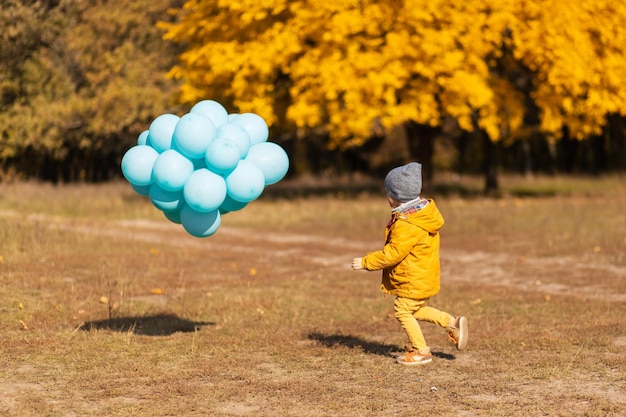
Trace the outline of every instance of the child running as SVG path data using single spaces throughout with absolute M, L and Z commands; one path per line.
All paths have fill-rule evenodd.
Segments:
M 432 354 L 420 328 L 419 321 L 431 322 L 447 330 L 449 339 L 460 351 L 466 347 L 468 339 L 468 322 L 465 316 L 453 316 L 428 305 L 429 298 L 437 294 L 440 289 L 440 261 L 439 256 L 440 238 L 439 231 L 445 222 L 433 199 L 421 198 L 422 185 L 421 164 L 413 162 L 392 169 L 383 181 L 391 211 L 391 218 L 386 227 L 384 247 L 361 258 L 353 258 L 352 269 L 373 271 L 382 270 L 381 292 L 395 296 L 394 307 L 396 317 L 406 333 L 411 344 L 405 353 L 397 358 L 397 362 L 406 365 L 419 365 L 432 362 Z

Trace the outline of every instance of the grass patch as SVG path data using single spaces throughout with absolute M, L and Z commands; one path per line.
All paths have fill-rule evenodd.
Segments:
M 392 299 L 378 292 L 379 273 L 355 273 L 348 268 L 351 258 L 379 248 L 389 212 L 384 199 L 371 189 L 352 194 L 271 195 L 223 218 L 223 229 L 209 239 L 194 239 L 167 221 L 143 198 L 135 197 L 123 183 L 56 187 L 34 184 L 0 185 L 0 330 L 0 411 L 9 416 L 55 415 L 164 416 L 168 415 L 281 416 L 480 415 L 620 416 L 626 412 L 624 308 L 626 304 L 624 215 L 626 185 L 609 177 L 598 182 L 576 180 L 550 185 L 531 197 L 519 197 L 520 192 L 508 192 L 496 200 L 479 196 L 464 199 L 457 194 L 434 195 L 447 221 L 442 234 L 443 291 L 431 301 L 441 309 L 470 317 L 470 348 L 460 353 L 447 343 L 443 330 L 427 324 L 422 327 L 436 357 L 431 365 L 415 368 L 398 366 L 391 355 L 406 345 L 405 336 L 392 314 Z

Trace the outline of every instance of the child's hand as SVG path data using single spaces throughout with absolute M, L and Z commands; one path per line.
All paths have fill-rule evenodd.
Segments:
M 355 270 L 359 270 L 363 269 L 362 264 L 362 258 L 353 258 L 352 263 L 352 269 Z

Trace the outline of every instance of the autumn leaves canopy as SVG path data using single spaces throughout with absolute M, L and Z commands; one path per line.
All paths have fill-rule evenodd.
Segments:
M 377 129 L 386 129 L 409 120 L 434 127 L 453 120 L 465 131 L 484 130 L 492 140 L 514 140 L 529 135 L 529 128 L 559 139 L 564 126 L 579 139 L 599 132 L 609 114 L 626 114 L 626 29 L 626 3 L 607 0 L 526 0 L 439 1 L 353 0 L 252 0 L 226 1 L 186 0 L 183 8 L 174 12 L 178 21 L 161 25 L 166 31 L 165 37 L 186 46 L 170 75 L 183 80 L 183 101 L 191 102 L 215 93 L 226 94 L 241 111 L 257 111 L 267 122 L 306 131 L 323 126 L 336 146 L 359 145 Z

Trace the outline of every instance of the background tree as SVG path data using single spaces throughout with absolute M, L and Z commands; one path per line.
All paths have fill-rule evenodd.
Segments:
M 424 144 L 410 148 L 415 158 L 421 149 L 432 149 L 432 141 L 450 118 L 461 130 L 483 136 L 486 144 L 485 154 L 490 156 L 489 144 L 505 139 L 511 141 L 529 136 L 529 111 L 534 111 L 538 129 L 558 139 L 564 126 L 580 138 L 599 131 L 608 112 L 624 115 L 624 89 L 618 81 L 624 70 L 623 41 L 624 7 L 605 0 L 591 4 L 582 0 L 572 2 L 512 1 L 352 1 L 314 2 L 309 0 L 217 1 L 188 0 L 177 14 L 178 22 L 164 25 L 167 39 L 187 45 L 178 65 L 169 74 L 183 80 L 182 101 L 190 103 L 209 96 L 228 102 L 241 111 L 255 111 L 279 128 L 310 132 L 323 130 L 329 137 L 329 146 L 340 149 L 363 145 L 370 137 L 383 135 L 397 125 L 407 125 L 409 142 Z M 486 161 L 487 188 L 497 187 L 493 162 Z
M 317 4 L 308 1 L 282 2 L 277 1 L 221 3 L 191 0 L 186 2 L 177 24 L 167 25 L 168 38 L 188 45 L 172 75 L 184 79 L 183 100 L 192 102 L 206 95 L 232 97 L 233 104 L 243 111 L 255 110 L 271 122 L 309 132 L 322 127 L 329 134 L 329 146 L 341 149 L 361 145 L 375 134 L 381 134 L 398 125 L 407 124 L 410 141 L 414 145 L 418 140 L 425 145 L 411 147 L 415 157 L 424 147 L 431 150 L 433 137 L 447 118 L 453 118 L 463 130 L 474 131 L 473 119 L 479 114 L 477 125 L 498 140 L 503 121 L 516 127 L 522 122 L 523 106 L 513 106 L 503 115 L 501 101 L 515 97 L 505 79 L 492 77 L 486 58 L 501 46 L 505 20 L 500 13 L 485 12 L 473 2 L 454 2 L 340 1 Z
M 567 126 L 570 136 L 581 140 L 600 133 L 608 115 L 614 113 L 626 114 L 626 89 L 623 81 L 626 76 L 625 56 L 626 34 L 626 3 L 601 0 L 592 2 L 578 1 L 566 3 L 552 0 L 539 3 L 525 2 L 515 3 L 517 20 L 511 21 L 513 49 L 516 59 L 533 73 L 533 98 L 541 112 L 540 119 L 541 130 L 559 138 L 563 132 L 563 126 Z
M 8 0 L 0 13 L 2 44 L 0 48 L 0 63 L 2 67 L 0 105 L 0 160 L 5 168 L 12 166 L 25 175 L 54 180 L 104 180 L 118 175 L 120 156 L 146 127 L 155 115 L 172 108 L 175 102 L 173 92 L 174 83 L 165 79 L 164 74 L 173 65 L 176 50 L 163 43 L 155 21 L 167 19 L 166 9 L 181 5 L 176 0 L 98 0 L 93 2 Z
M 335 170 L 385 171 L 390 165 L 418 158 L 429 178 L 432 155 L 456 144 L 457 165 L 473 172 L 482 165 L 487 188 L 497 188 L 498 169 L 597 172 L 613 167 L 623 168 L 626 159 L 625 56 L 626 3 L 606 0 L 560 2 L 555 0 L 405 1 L 378 0 L 315 2 L 308 0 L 201 0 L 96 0 L 84 3 L 67 0 L 5 0 L 0 12 L 0 173 L 13 170 L 24 176 L 53 180 L 103 180 L 119 176 L 119 162 L 124 152 L 159 113 L 178 112 L 199 99 L 214 98 L 234 111 L 254 111 L 272 123 L 272 133 L 289 151 L 297 174 Z M 174 88 L 181 79 L 180 97 Z

